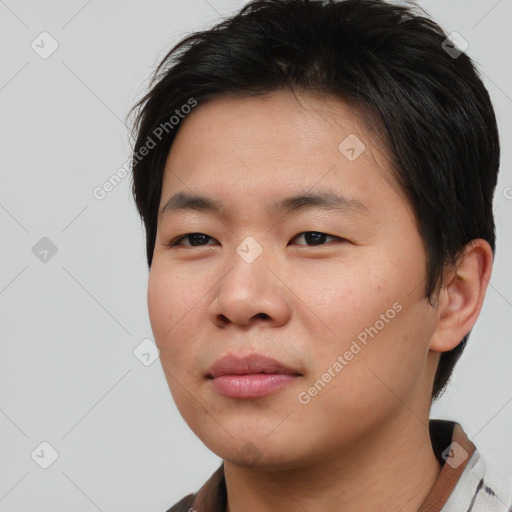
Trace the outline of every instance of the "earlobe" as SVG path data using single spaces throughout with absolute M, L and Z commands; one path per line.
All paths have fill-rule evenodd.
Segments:
M 491 275 L 493 260 L 492 250 L 488 242 L 482 239 L 475 239 L 468 243 L 458 261 L 456 268 L 450 272 L 440 293 L 437 310 L 438 315 L 436 328 L 431 338 L 429 349 L 438 352 L 446 352 L 456 347 L 474 326 L 480 312 Z

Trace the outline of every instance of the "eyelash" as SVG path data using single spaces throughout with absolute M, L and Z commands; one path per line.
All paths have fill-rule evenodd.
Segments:
M 172 241 L 167 244 L 166 243 L 167 247 L 172 248 L 176 246 L 180 246 L 179 243 L 182 240 L 194 235 L 203 235 L 210 239 L 214 238 L 203 233 L 197 232 L 191 233 L 185 234 L 173 239 Z M 336 239 L 340 241 L 346 241 L 345 239 L 336 236 L 321 232 L 315 231 L 305 231 L 299 233 L 295 235 L 292 239 L 293 240 L 302 235 L 309 233 L 313 233 L 327 236 Z M 298 244 L 307 247 L 316 247 L 321 246 L 326 244 L 311 245 L 303 244 Z M 204 247 L 208 246 L 207 243 L 206 245 L 202 245 L 192 246 L 194 245 L 182 246 L 183 247 Z

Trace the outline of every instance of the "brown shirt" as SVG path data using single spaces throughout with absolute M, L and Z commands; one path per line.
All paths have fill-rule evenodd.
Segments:
M 512 512 L 511 496 L 502 491 L 498 493 L 490 485 L 487 472 L 481 456 L 458 423 L 442 420 L 430 420 L 429 425 L 431 440 L 434 452 L 442 467 L 440 473 L 429 494 L 417 512 Z M 227 494 L 223 464 L 220 466 L 198 492 L 187 496 L 170 508 L 167 512 L 225 512 L 226 508 Z

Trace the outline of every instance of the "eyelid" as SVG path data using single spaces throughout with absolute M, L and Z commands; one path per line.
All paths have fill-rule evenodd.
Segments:
M 294 240 L 300 236 L 304 235 L 307 233 L 315 233 L 323 235 L 325 235 L 332 238 L 340 240 L 344 240 L 344 239 L 335 235 L 331 235 L 327 233 L 319 231 L 315 231 L 309 230 L 311 231 L 303 231 L 299 233 L 297 233 L 293 238 L 292 236 L 292 240 Z M 312 245 L 312 246 L 305 244 L 297 244 L 299 245 L 307 247 L 321 247 L 327 245 L 327 244 Z
M 182 240 L 187 238 L 192 235 L 204 235 L 209 238 L 213 240 L 215 240 L 215 238 L 205 233 L 199 232 L 190 232 L 182 235 L 180 235 L 176 237 L 166 244 L 167 246 L 171 248 L 175 246 L 179 247 L 178 243 Z M 197 246 L 187 245 L 183 247 L 206 247 L 204 246 Z
M 194 246 L 192 245 L 179 245 L 179 242 L 193 235 L 204 235 L 208 238 L 212 240 L 216 240 L 215 238 L 205 233 L 199 232 L 190 232 L 178 236 L 166 244 L 169 248 L 178 247 L 206 247 L 210 245 L 210 244 Z M 292 241 L 299 237 L 308 233 L 315 233 L 327 236 L 338 240 L 339 241 L 349 241 L 344 238 L 334 235 L 320 231 L 310 230 L 305 230 L 307 231 L 302 231 L 294 235 L 291 239 Z M 310 247 L 319 247 L 326 246 L 327 243 L 323 244 L 315 245 L 299 244 L 299 246 Z

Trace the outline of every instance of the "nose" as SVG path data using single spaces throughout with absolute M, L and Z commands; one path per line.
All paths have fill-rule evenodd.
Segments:
M 235 252 L 229 263 L 231 267 L 218 284 L 217 292 L 214 296 L 209 307 L 209 318 L 217 327 L 224 328 L 229 324 L 233 324 L 244 327 L 259 323 L 270 326 L 279 326 L 285 324 L 290 317 L 291 311 L 288 295 L 288 290 L 271 258 L 264 251 L 256 260 L 249 263 Z

